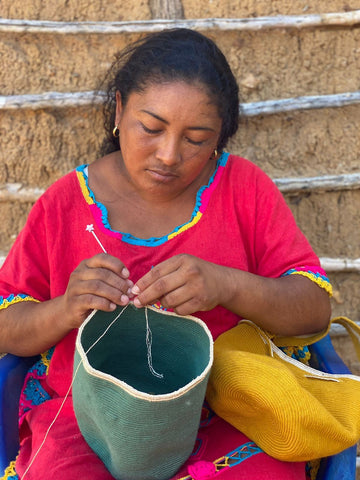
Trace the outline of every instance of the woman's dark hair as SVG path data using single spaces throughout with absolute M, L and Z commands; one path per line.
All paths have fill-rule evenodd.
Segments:
M 210 97 L 218 109 L 219 115 L 222 120 L 222 128 L 217 148 L 221 152 L 230 137 L 237 131 L 239 116 L 239 95 L 237 82 L 224 55 L 213 41 L 198 32 L 189 29 L 182 28 L 166 30 L 158 33 L 148 35 L 129 46 L 119 53 L 107 76 L 107 94 L 104 106 L 104 121 L 106 136 L 101 148 L 102 155 L 119 150 L 119 139 L 112 136 L 112 131 L 115 125 L 116 91 L 120 91 L 123 105 L 125 106 L 130 94 L 134 92 L 141 92 L 150 85 L 175 81 L 183 81 L 189 83 L 196 83 L 205 86 Z

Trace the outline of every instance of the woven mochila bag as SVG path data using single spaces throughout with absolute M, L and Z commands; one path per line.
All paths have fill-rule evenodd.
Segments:
M 73 404 L 78 425 L 87 443 L 101 459 L 114 478 L 121 480 L 165 480 L 173 476 L 190 455 L 195 443 L 208 379 L 213 359 L 213 342 L 209 330 L 201 320 L 188 316 L 184 317 L 149 307 L 138 309 L 131 304 L 124 309 L 119 308 L 113 313 L 94 311 L 78 330 L 74 361 Z
M 348 374 L 330 374 L 319 371 L 285 354 L 279 347 L 310 345 L 326 335 L 328 330 L 318 335 L 307 337 L 273 337 L 249 320 L 242 320 L 237 326 L 219 336 L 214 342 L 214 362 L 207 390 L 207 399 L 211 407 L 216 413 L 250 438 L 269 455 L 284 461 L 307 461 L 333 455 L 357 443 L 360 438 L 360 376 Z M 343 316 L 332 320 L 346 328 L 356 348 L 357 354 L 360 360 L 360 326 Z

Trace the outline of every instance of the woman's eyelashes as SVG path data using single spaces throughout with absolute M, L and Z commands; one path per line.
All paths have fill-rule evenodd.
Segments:
M 141 124 L 141 125 L 143 129 L 146 133 L 154 135 L 160 133 L 161 131 L 161 129 L 151 129 L 147 127 L 142 123 Z
M 162 129 L 151 129 L 141 122 L 141 125 L 143 129 L 147 134 L 152 135 L 156 135 L 162 132 Z M 195 146 L 201 146 L 204 142 L 205 144 L 205 140 L 199 140 L 201 141 L 194 140 L 188 137 L 185 137 L 185 140 L 189 143 Z
M 201 146 L 205 141 L 195 141 L 187 137 L 185 137 L 188 142 L 193 145 L 197 146 Z

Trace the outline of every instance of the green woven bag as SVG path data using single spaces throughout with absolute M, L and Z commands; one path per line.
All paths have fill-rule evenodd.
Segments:
M 213 341 L 209 330 L 202 321 L 194 317 L 182 317 L 150 307 L 145 310 L 129 305 L 125 310 L 109 313 L 94 311 L 80 328 L 77 336 L 74 363 L 73 403 L 78 425 L 87 443 L 102 460 L 112 475 L 119 480 L 165 480 L 173 476 L 190 455 L 194 446 L 200 419 L 201 411 L 213 358 Z M 152 346 L 146 343 L 147 324 L 151 328 Z M 119 318 L 111 324 L 120 313 Z

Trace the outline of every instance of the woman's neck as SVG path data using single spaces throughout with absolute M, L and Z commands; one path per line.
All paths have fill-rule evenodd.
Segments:
M 89 166 L 89 187 L 95 195 L 96 200 L 104 205 L 108 212 L 108 221 L 113 230 L 129 233 L 139 238 L 161 237 L 167 235 L 178 226 L 186 223 L 190 220 L 195 207 L 197 193 L 201 185 L 194 184 L 176 197 L 164 198 L 165 196 L 145 195 L 137 191 L 133 184 L 129 182 L 116 161 L 116 157 L 112 154 L 95 162 Z

